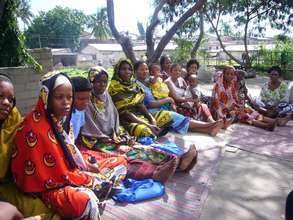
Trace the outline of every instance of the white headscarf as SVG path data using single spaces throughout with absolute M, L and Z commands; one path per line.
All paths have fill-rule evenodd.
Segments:
M 53 90 L 57 88 L 58 86 L 65 85 L 71 85 L 71 84 L 68 78 L 63 75 L 59 75 L 56 80 L 54 85 Z

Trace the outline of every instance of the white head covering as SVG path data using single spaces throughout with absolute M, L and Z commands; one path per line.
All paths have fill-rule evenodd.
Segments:
M 53 89 L 53 90 L 57 88 L 58 86 L 63 85 L 71 85 L 71 84 L 68 78 L 63 75 L 60 75 L 56 78 L 55 83 Z

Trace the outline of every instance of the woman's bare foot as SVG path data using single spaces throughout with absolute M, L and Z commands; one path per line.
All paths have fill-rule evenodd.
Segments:
M 194 144 L 191 144 L 189 150 L 181 156 L 181 161 L 179 165 L 179 170 L 181 171 L 185 171 L 189 166 L 195 157 L 197 157 L 197 152 L 196 148 Z
M 167 182 L 167 181 L 175 172 L 178 165 L 178 160 L 177 158 L 173 158 L 173 159 L 162 165 L 158 166 L 156 170 L 155 170 L 152 178 L 156 181 L 162 182 L 163 183 Z
M 277 122 L 273 122 L 275 123 L 268 123 L 265 129 L 265 130 L 270 131 L 274 132 L 272 131 L 274 131 L 276 126 L 277 126 Z
M 197 164 L 198 158 L 198 152 L 196 149 L 196 153 L 190 164 L 188 166 L 183 172 L 189 173 L 188 172 Z
M 222 129 L 226 130 L 231 124 L 232 126 L 232 124 L 234 121 L 234 117 L 231 117 L 231 118 L 224 120 L 223 126 Z
M 289 115 L 288 115 L 285 117 L 280 118 L 279 116 L 276 120 L 277 122 L 278 127 L 279 126 L 285 126 L 288 122 L 289 120 L 290 122 L 290 118 L 291 119 Z
M 221 119 L 217 121 L 216 121 L 215 125 L 211 128 L 211 130 L 209 134 L 214 137 L 214 136 L 218 135 L 217 134 L 220 130 L 221 129 L 223 128 L 224 124 L 223 120 Z

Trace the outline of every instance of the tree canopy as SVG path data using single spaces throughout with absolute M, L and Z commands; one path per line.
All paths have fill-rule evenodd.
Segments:
M 53 9 L 46 12 L 42 12 L 37 16 L 33 20 L 31 24 L 25 32 L 26 40 L 28 47 L 33 48 L 44 47 L 59 48 L 61 47 L 70 48 L 75 51 L 79 46 L 79 38 L 86 25 L 87 20 L 87 16 L 82 12 L 78 10 L 58 6 Z
M 31 12 L 30 1 L 31 0 L 20 0 L 16 11 L 17 17 L 19 17 L 22 21 L 24 24 L 28 26 L 30 23 L 33 17 L 33 13 Z
M 184 23 L 184 22 L 196 12 L 201 10 L 206 0 L 198 0 L 182 10 L 183 14 L 176 19 L 172 24 L 170 28 L 166 31 L 165 35 L 158 41 L 160 42 L 155 42 L 154 37 L 154 32 L 156 28 L 157 28 L 161 21 L 159 14 L 162 10 L 165 5 L 172 5 L 180 1 L 176 0 L 160 0 L 156 5 L 152 16 L 148 25 L 146 29 L 146 41 L 147 49 L 146 53 L 147 57 L 147 62 L 152 63 L 157 61 L 161 55 L 164 49 L 176 32 Z M 118 31 L 115 24 L 114 9 L 114 4 L 113 0 L 107 0 L 107 11 L 109 23 L 112 33 L 116 40 L 120 43 L 125 54 L 127 58 L 129 58 L 133 63 L 137 60 L 134 52 L 131 40 L 128 36 Z
M 266 30 L 265 21 L 268 22 L 271 27 L 288 31 L 293 24 L 292 11 L 293 2 L 289 0 L 241 0 L 237 1 L 227 0 L 208 0 L 203 7 L 204 22 L 210 24 L 212 30 L 216 35 L 223 50 L 231 59 L 242 65 L 249 67 L 251 62 L 249 58 L 249 54 L 247 48 L 247 38 L 253 34 L 263 33 Z M 222 36 L 228 35 L 232 34 L 236 36 L 240 35 L 241 32 L 246 53 L 248 59 L 243 61 L 239 60 L 227 51 L 222 41 Z M 165 25 L 172 22 L 176 17 L 180 17 L 183 13 L 185 8 L 196 0 L 182 0 L 180 1 L 176 1 L 171 5 L 166 5 L 163 9 L 165 16 L 164 21 Z M 190 33 L 196 32 L 199 28 L 199 18 L 200 16 L 197 12 L 193 17 L 189 18 L 184 24 L 181 29 L 178 29 L 177 34 L 181 35 L 184 34 L 191 38 Z M 231 31 L 231 26 L 223 20 L 223 16 L 227 15 L 230 16 L 238 28 L 238 30 Z M 200 38 L 193 42 L 198 45 Z
M 25 47 L 24 42 L 24 38 L 22 34 L 19 30 L 17 22 L 17 14 L 19 1 L 15 0 L 3 0 L 0 4 L 0 31 L 1 35 L 0 40 L 0 66 L 8 67 L 11 66 L 17 66 L 25 64 L 31 65 L 40 71 L 41 66 L 38 64 L 36 62 L 28 52 Z
M 107 10 L 106 8 L 100 8 L 102 9 L 98 9 L 96 14 L 89 16 L 89 20 L 87 25 L 88 27 L 88 28 L 92 29 L 92 35 L 93 33 L 95 37 L 100 40 L 106 40 L 110 38 L 112 36 L 110 28 L 108 23 Z

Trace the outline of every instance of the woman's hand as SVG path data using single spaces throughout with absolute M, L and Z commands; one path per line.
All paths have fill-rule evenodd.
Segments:
M 177 108 L 176 104 L 171 104 L 171 110 L 172 110 L 176 112 L 177 110 Z
M 148 127 L 150 128 L 155 136 L 158 136 L 160 134 L 161 130 L 160 128 L 155 125 L 149 125 Z
M 85 159 L 87 166 L 87 167 L 89 171 L 94 173 L 98 173 L 100 172 L 98 162 L 97 164 L 97 160 L 94 156 L 90 156 L 86 161 Z
M 110 144 L 114 142 L 113 141 L 110 137 L 105 137 L 101 138 L 97 141 L 100 143 Z
M 175 102 L 173 98 L 169 97 L 166 98 L 166 103 L 170 103 L 171 105 L 175 105 Z
M 3 220 L 19 220 L 23 219 L 23 217 L 21 213 L 19 212 L 17 208 L 9 203 L 5 202 L 0 202 L 0 219 Z

